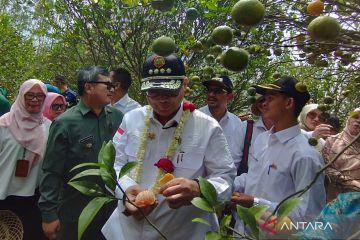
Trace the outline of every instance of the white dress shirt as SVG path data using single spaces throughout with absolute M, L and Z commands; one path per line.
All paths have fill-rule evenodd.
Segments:
M 34 195 L 36 187 L 38 186 L 39 176 L 40 171 L 41 167 L 42 159 L 41 159 L 35 164 L 31 167 L 27 177 L 16 177 L 15 174 L 17 160 L 23 159 L 24 147 L 17 142 L 7 127 L 0 127 L 0 195 L 0 200 L 4 200 L 6 197 L 11 195 L 16 196 L 21 196 L 26 197 Z M 43 124 L 42 124 L 46 140 L 48 135 L 48 131 L 51 123 L 47 118 Z M 25 154 L 25 159 L 34 159 L 35 155 L 36 154 L 26 149 Z
M 254 145 L 254 159 L 253 163 L 249 165 L 249 172 L 242 177 L 235 178 L 235 191 L 242 192 L 252 196 L 260 198 L 260 204 L 266 204 L 270 206 L 270 210 L 274 209 L 278 203 L 286 197 L 308 185 L 314 178 L 316 174 L 324 165 L 322 157 L 313 147 L 309 145 L 306 137 L 301 133 L 299 125 L 296 125 L 287 129 L 274 133 L 272 129 L 259 135 L 256 139 Z M 305 221 L 316 217 L 321 211 L 325 204 L 325 198 L 324 177 L 322 174 L 313 186 L 303 195 L 303 199 L 297 207 L 293 210 L 289 216 L 293 221 Z M 238 181 L 239 179 L 243 180 L 239 185 Z M 238 230 L 239 225 L 237 221 Z
M 112 105 L 112 106 L 120 111 L 124 114 L 134 109 L 141 107 L 141 105 L 137 102 L 128 96 L 127 92 L 120 100 Z
M 236 172 L 225 137 L 217 121 L 199 111 L 195 110 L 190 116 L 183 129 L 181 144 L 175 154 L 173 161 L 175 169 L 173 173 L 176 177 L 181 177 L 192 179 L 202 176 L 212 183 L 217 191 L 220 200 L 229 198 L 232 191 L 232 182 Z M 169 208 L 165 199 L 162 195 L 158 195 L 158 205 L 148 217 L 170 240 L 194 240 L 203 239 L 207 231 L 214 230 L 215 216 L 197 208 L 192 205 L 184 206 L 175 210 Z M 155 134 L 155 138 L 148 141 L 145 153 L 142 177 L 139 185 L 144 189 L 150 189 L 154 183 L 158 170 L 154 165 L 159 159 L 165 155 L 168 145 L 174 134 L 175 126 L 164 130 L 163 127 L 168 127 L 179 121 L 183 111 L 181 107 L 175 116 L 163 126 L 158 120 L 151 114 L 150 131 Z M 115 168 L 117 172 L 129 161 L 134 161 L 141 137 L 147 110 L 147 106 L 132 111 L 125 115 L 118 132 L 114 135 L 114 143 L 116 150 Z M 127 217 L 120 213 L 125 209 L 120 201 L 118 207 L 103 228 L 104 236 L 109 240 L 122 239 L 147 240 L 160 239 L 159 234 L 145 221 L 136 221 L 132 216 Z M 130 173 L 118 181 L 124 190 L 135 183 Z M 212 223 L 212 227 L 191 222 L 195 217 L 202 217 Z
M 230 149 L 231 154 L 235 164 L 236 168 L 238 168 L 240 164 L 243 152 L 242 153 L 243 148 L 244 140 L 246 129 L 246 122 L 242 122 L 239 117 L 228 111 L 224 115 L 219 122 L 220 125 L 223 130 L 225 136 Z M 198 110 L 209 116 L 213 117 L 207 105 Z M 245 130 L 243 129 L 245 125 Z

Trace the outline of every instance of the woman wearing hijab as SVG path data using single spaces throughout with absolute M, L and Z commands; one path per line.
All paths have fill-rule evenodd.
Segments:
M 41 163 L 44 153 L 50 121 L 43 117 L 42 112 L 47 91 L 45 85 L 39 80 L 31 79 L 24 82 L 20 87 L 19 93 L 10 111 L 0 118 L 0 209 L 13 211 L 21 220 L 24 230 L 24 240 L 40 240 L 45 238 L 42 232 L 41 223 L 41 216 L 37 204 L 38 197 L 36 191 Z
M 44 108 L 43 113 L 44 117 L 45 117 L 51 121 L 52 121 L 61 114 L 65 112 L 66 108 L 66 101 L 65 97 L 59 94 L 51 92 L 48 92 L 44 103 Z
M 322 115 L 322 111 L 318 109 L 318 104 L 309 104 L 305 106 L 304 106 L 298 118 L 299 123 L 303 133 L 307 138 L 314 138 L 318 140 L 318 142 L 317 146 L 315 146 L 317 150 L 321 151 L 322 148 L 325 143 L 324 139 L 331 135 L 331 126 L 327 124 L 325 124 L 325 119 L 320 115 Z
M 360 191 L 360 140 L 357 140 L 354 144 L 343 153 L 339 157 L 331 166 L 327 171 L 327 176 L 329 183 L 327 186 L 327 202 L 332 201 L 339 193 L 346 192 Z M 350 113 L 344 130 L 338 134 L 328 138 L 322 151 L 325 162 L 329 162 L 359 134 L 360 130 L 360 108 L 356 108 L 353 112 Z

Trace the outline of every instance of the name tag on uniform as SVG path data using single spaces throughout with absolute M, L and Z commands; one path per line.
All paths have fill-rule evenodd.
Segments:
M 87 136 L 79 140 L 79 143 L 83 145 L 86 148 L 92 148 L 93 146 L 93 141 L 94 137 L 92 135 L 88 135 L 90 136 Z
M 29 166 L 30 164 L 28 160 L 20 159 L 21 160 L 17 160 L 15 174 L 16 177 L 27 177 L 28 175 L 29 170 Z

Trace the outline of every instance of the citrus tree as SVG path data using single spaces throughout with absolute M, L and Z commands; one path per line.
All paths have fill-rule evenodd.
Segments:
M 229 74 L 235 83 L 235 98 L 229 109 L 237 113 L 247 111 L 249 105 L 245 91 L 251 84 L 272 81 L 282 75 L 292 75 L 305 83 L 312 94 L 312 100 L 317 103 L 325 96 L 331 96 L 336 100 L 332 111 L 343 114 L 360 101 L 357 91 L 359 87 L 359 6 L 355 0 L 344 1 L 340 0 L 318 1 L 281 1 L 271 0 L 267 1 L 243 0 L 241 4 L 234 0 L 221 1 L 213 0 L 205 1 L 149 0 L 64 0 L 58 1 L 41 0 L 31 2 L 32 21 L 37 23 L 31 31 L 35 39 L 42 44 L 35 48 L 41 48 L 42 70 L 40 75 L 46 78 L 55 72 L 63 72 L 71 78 L 80 66 L 92 64 L 113 67 L 122 66 L 130 70 L 136 80 L 130 93 L 141 102 L 145 103 L 144 97 L 138 94 L 142 63 L 152 51 L 151 46 L 154 39 L 164 35 L 175 40 L 177 47 L 176 54 L 180 55 L 186 64 L 190 82 L 190 88 L 187 97 L 200 105 L 204 104 L 201 81 L 215 74 Z M 243 66 L 230 66 L 240 58 Z M 249 58 L 238 52 L 236 48 L 247 51 Z M 228 53 L 225 59 L 218 57 L 224 52 Z M 310 24 L 316 17 L 316 21 Z

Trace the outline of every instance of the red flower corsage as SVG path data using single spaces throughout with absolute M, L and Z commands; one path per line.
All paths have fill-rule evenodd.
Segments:
M 174 171 L 174 167 L 172 161 L 167 158 L 161 158 L 158 162 L 153 165 L 161 169 L 167 173 L 172 173 Z
M 184 111 L 189 110 L 191 111 L 189 112 L 193 112 L 196 108 L 196 105 L 193 103 L 188 101 L 184 101 L 183 104 L 183 109 Z

